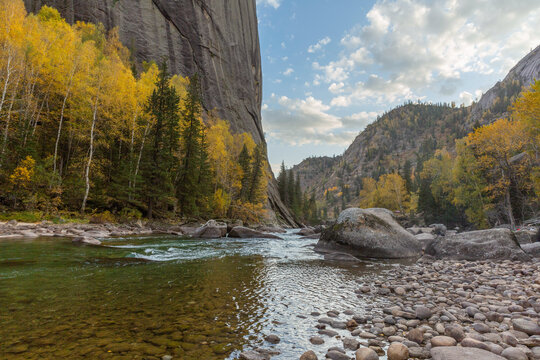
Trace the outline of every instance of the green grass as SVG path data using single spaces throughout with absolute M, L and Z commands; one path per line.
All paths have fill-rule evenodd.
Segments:
M 65 223 L 87 223 L 90 221 L 86 218 L 81 218 L 75 213 L 49 214 L 44 213 L 39 211 L 9 211 L 5 212 L 0 212 L 0 221 L 6 221 L 15 220 L 19 222 L 35 223 L 40 222 L 45 220 L 50 221 L 56 224 Z

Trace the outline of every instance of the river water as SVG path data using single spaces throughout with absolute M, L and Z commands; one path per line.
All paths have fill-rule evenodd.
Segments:
M 316 346 L 309 343 L 309 338 L 317 333 L 317 317 L 311 316 L 312 312 L 340 311 L 351 310 L 359 314 L 367 314 L 377 304 L 367 303 L 353 293 L 360 283 L 369 283 L 400 265 L 377 262 L 363 262 L 346 265 L 326 261 L 311 248 L 317 240 L 304 240 L 291 233 L 279 234 L 284 239 L 238 239 L 196 240 L 170 236 L 118 238 L 103 240 L 107 247 L 74 246 L 69 239 L 43 238 L 0 242 L 0 359 L 94 358 L 99 359 L 159 359 L 164 355 L 171 355 L 175 359 L 237 359 L 240 351 L 260 347 L 281 351 L 274 359 L 294 359 L 310 348 L 322 356 L 329 347 L 342 345 L 338 339 L 326 338 L 326 344 Z M 277 334 L 282 342 L 274 346 L 264 342 L 264 335 Z

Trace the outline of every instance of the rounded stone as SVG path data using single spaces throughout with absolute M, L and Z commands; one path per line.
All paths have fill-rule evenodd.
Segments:
M 399 343 L 392 343 L 389 347 L 387 351 L 387 354 L 388 360 L 407 360 L 409 357 L 409 351 L 408 347 L 403 344 Z
M 508 360 L 528 360 L 528 357 L 524 352 L 517 348 L 513 347 L 509 347 L 509 348 L 504 349 L 501 354 L 501 356 L 502 356 Z
M 428 308 L 424 306 L 418 306 L 415 311 L 416 317 L 417 318 L 421 320 L 429 319 L 432 315 L 432 311 Z
M 484 343 L 478 340 L 468 337 L 461 341 L 461 346 L 464 347 L 469 347 L 481 349 L 489 351 L 489 347 Z
M 357 350 L 355 354 L 356 360 L 377 360 L 380 358 L 379 357 L 375 351 L 369 348 L 362 348 Z
M 394 291 L 397 295 L 401 296 L 406 294 L 406 292 L 405 288 L 401 287 L 396 287 L 394 290 Z
M 273 334 L 265 337 L 265 340 L 270 343 L 274 344 L 278 344 L 280 341 L 280 339 L 277 335 L 273 335 Z
M 418 344 L 422 344 L 424 336 L 423 331 L 417 328 L 413 328 L 415 329 L 410 330 L 406 336 L 407 339 L 411 341 L 415 342 Z
M 512 324 L 515 330 L 523 332 L 529 335 L 540 335 L 540 326 L 536 323 L 532 321 L 524 319 L 514 319 L 513 321 L 512 319 Z
M 310 338 L 310 342 L 315 345 L 319 345 L 324 343 L 324 339 L 318 336 L 313 336 Z
M 431 339 L 431 343 L 432 347 L 449 346 L 454 346 L 458 343 L 457 342 L 454 338 L 447 336 L 436 336 Z
M 312 350 L 308 350 L 310 351 L 307 351 L 301 355 L 300 360 L 318 360 L 318 358 L 316 354 Z

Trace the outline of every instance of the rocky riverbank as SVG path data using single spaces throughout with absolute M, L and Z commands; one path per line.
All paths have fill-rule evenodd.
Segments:
M 525 360 L 540 359 L 540 262 L 486 261 L 472 262 L 451 260 L 437 261 L 422 259 L 413 265 L 399 266 L 382 280 L 377 280 L 372 283 L 358 283 L 357 296 L 367 303 L 375 303 L 375 299 L 385 298 L 387 306 L 373 309 L 366 315 L 357 315 L 354 308 L 341 312 L 331 309 L 325 314 L 313 313 L 313 336 L 309 339 L 313 346 L 302 355 L 301 360 L 313 360 L 318 358 L 314 351 L 325 353 L 325 358 L 337 360 L 375 360 L 385 356 L 390 360 L 420 359 L 449 360 L 473 359 L 478 360 Z M 342 347 L 325 348 L 325 344 L 331 336 L 342 340 Z M 269 359 L 268 354 L 252 352 L 244 355 L 243 359 Z M 360 314 L 366 309 L 357 309 Z
M 23 223 L 12 220 L 8 222 L 0 222 L 0 240 L 21 238 L 31 239 L 39 237 L 72 237 L 74 243 L 93 245 L 101 245 L 100 239 L 115 237 L 150 235 L 172 235 L 199 238 L 219 238 L 228 236 L 234 238 L 280 238 L 274 233 L 283 233 L 287 231 L 277 227 L 260 226 L 256 229 L 244 227 L 241 222 L 232 222 L 228 223 L 211 220 L 203 224 L 192 223 L 188 224 L 180 224 L 144 223 L 140 220 L 130 224 L 114 224 L 110 223 L 102 224 L 69 223 L 61 224 L 56 224 L 46 221 L 39 223 Z

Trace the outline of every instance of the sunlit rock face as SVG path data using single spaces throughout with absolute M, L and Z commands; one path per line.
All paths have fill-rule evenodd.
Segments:
M 166 59 L 172 72 L 187 76 L 197 73 L 201 75 L 204 107 L 207 111 L 215 111 L 217 115 L 229 122 L 233 131 L 250 133 L 257 143 L 265 142 L 261 119 L 262 83 L 261 61 L 255 0 L 51 0 L 24 0 L 27 10 L 36 13 L 44 4 L 57 8 L 70 23 L 81 21 L 104 24 L 106 29 L 117 27 L 122 41 L 133 53 L 139 65 L 144 61 L 159 61 Z M 295 223 L 288 211 L 280 200 L 275 182 L 269 182 L 269 203 L 276 213 L 288 223 Z

